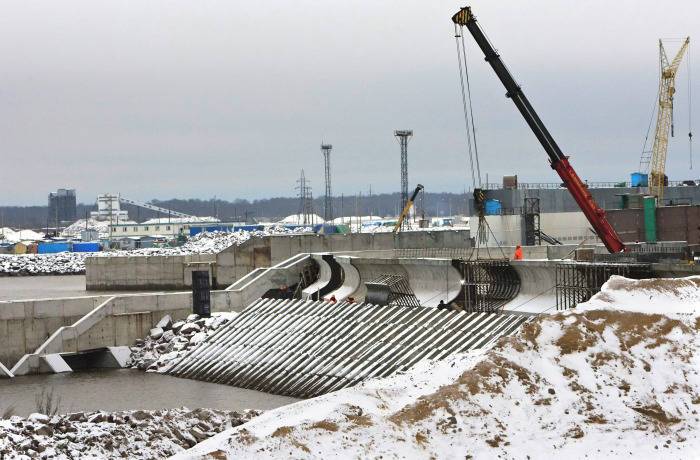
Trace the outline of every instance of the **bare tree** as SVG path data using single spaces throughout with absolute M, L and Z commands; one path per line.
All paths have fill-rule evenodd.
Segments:
M 56 396 L 53 387 L 47 388 L 43 386 L 41 392 L 35 395 L 36 412 L 50 416 L 56 415 L 60 408 L 61 400 L 61 396 Z

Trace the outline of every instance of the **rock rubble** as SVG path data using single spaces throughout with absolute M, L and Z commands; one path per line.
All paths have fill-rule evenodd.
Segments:
M 164 373 L 193 347 L 201 343 L 236 316 L 234 312 L 225 312 L 221 313 L 213 313 L 210 318 L 202 318 L 198 315 L 194 314 L 189 315 L 185 320 L 173 322 L 169 315 L 164 316 L 150 331 L 148 336 L 143 339 L 139 339 L 131 348 L 131 355 L 127 366 L 150 372 Z
M 179 409 L 121 411 L 117 412 L 78 412 L 69 414 L 49 416 L 42 414 L 33 414 L 26 418 L 14 416 L 6 420 L 0 420 L 0 458 L 35 459 L 102 458 L 126 458 L 137 459 L 164 458 L 182 451 L 226 429 L 240 425 L 259 415 L 261 411 L 249 410 L 241 412 L 206 409 Z

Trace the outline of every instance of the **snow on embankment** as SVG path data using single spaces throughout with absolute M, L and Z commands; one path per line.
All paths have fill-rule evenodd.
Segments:
M 193 458 L 209 455 L 214 458 L 310 457 L 459 458 L 602 458 L 619 457 L 696 458 L 700 443 L 700 388 L 699 311 L 700 276 L 681 280 L 658 280 L 636 281 L 614 278 L 589 303 L 569 312 L 540 316 L 524 326 L 513 336 L 500 339 L 492 349 L 472 354 L 455 355 L 441 362 L 422 362 L 404 374 L 368 381 L 358 386 L 273 410 L 237 428 L 228 430 L 175 457 Z
M 5 420 L 0 419 L 0 458 L 14 459 L 47 458 L 73 459 L 82 458 L 119 458 L 142 459 L 163 458 L 184 450 L 225 429 L 242 424 L 261 413 L 257 411 L 246 411 L 242 412 L 201 409 L 190 410 L 182 408 L 176 409 L 147 411 L 143 410 L 112 412 L 80 412 L 49 417 L 41 414 L 32 414 L 27 419 L 15 416 Z
M 312 228 L 299 228 L 291 230 L 283 227 L 271 227 L 262 231 L 214 232 L 202 232 L 189 239 L 184 245 L 176 247 L 158 247 L 129 250 L 108 251 L 93 253 L 79 253 L 65 252 L 54 254 L 38 254 L 0 255 L 0 276 L 7 275 L 16 275 L 20 276 L 37 275 L 80 274 L 85 272 L 85 266 L 84 261 L 86 257 L 155 256 L 169 256 L 199 254 L 216 254 L 231 246 L 239 245 L 252 238 L 278 234 L 302 233 L 311 232 Z

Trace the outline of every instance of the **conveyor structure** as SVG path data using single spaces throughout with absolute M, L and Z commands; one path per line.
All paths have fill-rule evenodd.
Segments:
M 368 378 L 383 377 L 406 370 L 422 359 L 442 359 L 452 354 L 482 348 L 502 336 L 510 334 L 532 317 L 531 315 L 453 312 L 424 307 L 383 307 L 362 303 L 334 303 L 310 300 L 259 299 L 239 314 L 236 318 L 188 353 L 167 372 L 171 375 L 297 397 L 312 397 L 354 385 Z

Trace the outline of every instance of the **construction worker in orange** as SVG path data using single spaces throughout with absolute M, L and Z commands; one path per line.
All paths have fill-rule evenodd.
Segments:
M 523 254 L 522 249 L 520 245 L 517 245 L 515 251 L 514 256 L 514 260 L 522 260 L 523 258 Z

